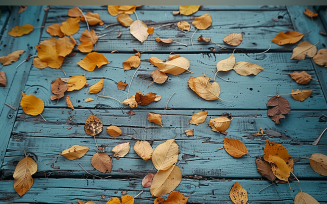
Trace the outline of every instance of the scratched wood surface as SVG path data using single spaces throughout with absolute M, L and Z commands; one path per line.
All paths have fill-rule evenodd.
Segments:
M 129 87 L 124 91 L 118 90 L 115 83 L 122 81 L 129 83 L 136 70 L 124 71 L 121 63 L 133 54 L 133 48 L 144 52 L 141 57 L 142 62 L 134 78 L 129 93 L 129 97 L 139 90 L 144 93 L 153 92 L 162 95 L 162 100 L 143 107 L 134 108 L 135 115 L 131 116 L 126 113 L 130 108 L 122 105 L 115 100 L 102 98 L 88 103 L 83 100 L 90 97 L 96 99 L 96 94 L 88 94 L 88 88 L 68 93 L 72 100 L 75 110 L 67 108 L 65 100 L 61 99 L 58 103 L 50 100 L 51 93 L 50 82 L 59 77 L 66 78 L 79 74 L 83 75 L 85 71 L 76 64 L 85 54 L 78 53 L 73 57 L 66 57 L 62 67 L 67 76 L 58 70 L 48 68 L 40 70 L 31 65 L 31 61 L 25 63 L 16 71 L 17 62 L 10 67 L 12 89 L 1 92 L 7 99 L 0 98 L 1 120 L 6 122 L 0 124 L 3 137 L 1 141 L 1 164 L 0 199 L 1 203 L 75 203 L 79 200 L 106 203 L 111 197 L 122 196 L 122 190 L 135 197 L 141 190 L 145 191 L 137 198 L 135 203 L 153 203 L 149 189 L 141 187 L 141 180 L 148 173 L 156 173 L 151 161 L 144 162 L 133 149 L 136 140 L 148 140 L 154 148 L 167 139 L 175 138 L 179 148 L 178 165 L 181 169 L 183 176 L 182 183 L 175 189 L 190 197 L 189 203 L 230 203 L 229 191 L 234 182 L 239 182 L 249 193 L 249 203 L 293 203 L 294 196 L 300 191 L 297 182 L 290 182 L 291 190 L 287 184 L 282 184 L 259 191 L 270 184 L 256 172 L 255 157 L 262 156 L 266 140 L 283 144 L 295 160 L 294 173 L 300 180 L 302 190 L 312 195 L 321 203 L 327 203 L 327 179 L 311 170 L 308 158 L 314 153 L 321 153 L 327 155 L 327 137 L 323 137 L 317 146 L 310 145 L 326 127 L 327 120 L 326 85 L 326 68 L 316 66 L 310 58 L 302 61 L 291 60 L 292 50 L 297 44 L 288 46 L 279 46 L 269 41 L 281 31 L 296 30 L 303 33 L 312 32 L 307 34 L 302 41 L 308 41 L 314 44 L 318 41 L 317 48 L 324 48 L 327 40 L 319 34 L 319 29 L 325 32 L 321 18 L 312 20 L 303 15 L 304 6 L 259 6 L 203 6 L 193 17 L 208 13 L 213 17 L 213 24 L 208 30 L 195 32 L 192 47 L 190 39 L 195 30 L 185 33 L 176 29 L 176 22 L 183 20 L 192 21 L 189 16 L 173 16 L 172 11 L 178 10 L 178 6 L 144 6 L 136 10 L 139 19 L 156 28 L 154 33 L 142 45 L 129 34 L 129 29 L 117 24 L 105 29 L 105 25 L 117 23 L 116 17 L 109 16 L 106 6 L 81 6 L 85 13 L 89 11 L 99 13 L 106 24 L 102 26 L 90 26 L 98 32 L 107 34 L 97 42 L 97 51 L 103 53 L 111 63 L 93 72 L 86 72 L 87 83 L 91 86 L 103 77 L 105 91 L 99 93 L 114 97 L 121 101 L 126 99 Z M 265 69 L 256 76 L 241 76 L 232 71 L 218 75 L 224 79 L 216 78 L 221 88 L 221 99 L 234 102 L 216 101 L 205 101 L 187 88 L 187 81 L 190 76 L 200 76 L 205 74 L 213 80 L 217 62 L 230 56 L 234 48 L 223 44 L 222 38 L 233 32 L 244 32 L 244 40 L 235 50 L 236 61 L 246 61 L 260 65 Z M 98 173 L 90 164 L 90 158 L 96 151 L 94 138 L 85 134 L 84 123 L 91 112 L 103 120 L 104 130 L 96 137 L 98 145 L 102 145 L 110 156 L 115 145 L 125 142 L 131 142 L 131 150 L 125 157 L 118 160 L 113 157 L 113 169 L 111 174 Z M 149 61 L 151 55 L 166 60 L 171 51 L 178 52 L 190 60 L 192 73 L 187 73 L 177 76 L 170 76 L 165 84 L 148 86 L 152 81 L 149 74 L 156 69 Z M 44 7 L 29 6 L 30 11 L 19 15 L 14 11 L 10 17 L 6 28 L 28 23 L 38 26 L 60 23 L 68 18 L 67 11 L 74 6 L 52 6 L 43 23 Z M 225 112 L 232 113 L 233 119 L 227 137 L 241 140 L 249 150 L 249 154 L 239 159 L 232 158 L 224 149 L 216 150 L 223 147 L 224 135 L 212 131 L 208 125 L 210 119 L 221 115 Z M 24 156 L 24 151 L 38 163 L 38 172 L 33 175 L 34 181 L 33 187 L 22 198 L 14 191 L 12 176 L 16 165 Z M 0 54 L 5 55 L 15 50 L 24 48 L 28 41 L 29 53 L 34 54 L 36 44 L 51 37 L 45 30 L 40 29 L 21 38 L 11 38 L 5 31 L 1 40 Z M 266 104 L 271 95 L 275 95 L 277 86 L 279 91 L 289 102 L 292 109 L 280 125 L 275 125 L 267 115 Z M 26 116 L 19 106 L 22 91 L 28 94 L 33 94 L 43 100 L 46 108 L 42 114 L 47 122 L 39 116 Z M 83 158 L 73 161 L 60 157 L 47 164 L 53 158 L 74 144 L 87 146 L 91 148 Z M 298 85 L 287 74 L 294 71 L 307 71 L 315 80 L 306 85 Z M 197 126 L 188 124 L 192 114 L 203 109 L 209 111 L 208 117 L 204 123 Z M 295 101 L 289 94 L 293 89 L 313 90 L 312 96 L 303 102 Z M 162 113 L 164 129 L 146 120 L 148 112 Z M 188 44 L 188 48 L 178 44 L 163 46 L 153 40 L 158 36 L 164 38 L 172 38 L 179 42 Z M 105 132 L 108 125 L 120 126 L 124 135 L 113 139 Z M 202 34 L 228 49 L 221 49 L 216 45 L 198 43 L 196 39 Z M 80 22 L 81 28 L 74 36 L 77 40 L 86 28 L 85 22 Z M 79 164 L 89 172 L 102 177 L 111 176 L 107 179 L 95 179 L 84 171 Z M 187 138 L 184 132 L 188 129 L 194 129 L 195 136 Z M 264 130 L 265 136 L 254 136 L 261 126 Z M 3 106 L 4 101 L 12 104 L 18 111 Z M 4 49 L 11 41 L 13 41 L 12 50 Z M 271 49 L 265 54 L 258 54 L 268 49 L 271 44 Z M 116 38 L 119 32 L 123 32 L 122 38 Z M 109 53 L 118 49 L 120 53 Z M 25 59 L 27 55 L 26 51 L 21 59 Z M 32 15 L 29 20 L 25 16 Z M 166 102 L 174 94 L 169 103 Z

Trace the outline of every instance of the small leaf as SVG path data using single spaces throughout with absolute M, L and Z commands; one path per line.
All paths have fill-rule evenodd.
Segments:
M 313 90 L 306 90 L 300 91 L 298 88 L 297 91 L 293 91 L 293 89 L 291 94 L 294 99 L 298 101 L 303 101 L 309 97 L 311 95 L 312 91 Z
M 301 33 L 294 31 L 289 31 L 285 32 L 281 32 L 277 35 L 271 41 L 276 44 L 281 45 L 290 44 L 294 44 L 301 40 L 304 35 Z
M 97 13 L 86 12 L 88 13 L 84 15 L 86 16 L 84 18 L 84 16 L 81 16 L 81 21 L 85 21 L 85 18 L 86 17 L 87 20 L 89 25 L 95 25 L 99 24 L 100 25 L 104 25 L 104 23 L 101 18 L 99 14 Z
M 111 150 L 116 153 L 113 155 L 116 157 L 123 157 L 129 152 L 130 148 L 130 143 L 128 142 L 124 143 L 123 143 L 116 146 Z
M 184 72 L 189 69 L 190 65 L 190 63 L 188 59 L 184 57 L 179 57 L 175 59 L 165 62 L 155 57 L 151 57 L 150 60 L 150 62 L 159 68 L 159 70 L 165 73 L 176 75 L 182 74 Z
M 211 26 L 212 22 L 212 18 L 211 15 L 207 14 L 203 14 L 203 15 L 199 17 L 195 17 L 194 21 L 192 23 L 196 28 L 200 30 L 204 30 Z
M 171 192 L 168 196 L 166 200 L 164 198 L 160 197 L 156 198 L 154 202 L 154 204 L 186 204 L 189 198 L 190 197 L 186 197 L 181 193 L 177 191 L 172 191 L 174 192 Z
M 279 179 L 284 181 L 288 181 L 288 179 L 292 171 L 292 170 L 286 162 L 281 158 L 277 156 L 274 156 L 270 155 L 269 158 L 269 163 L 271 163 L 271 166 L 273 174 Z
M 203 111 L 196 113 L 191 116 L 190 124 L 194 124 L 197 125 L 202 123 L 206 120 L 208 113 L 208 111 Z
M 268 108 L 267 113 L 271 118 L 271 120 L 275 121 L 276 124 L 280 124 L 280 120 L 281 118 L 285 118 L 284 114 L 289 114 L 291 108 L 288 101 L 284 98 L 279 95 L 277 95 L 270 98 L 270 99 L 267 103 Z
M 4 87 L 6 87 L 7 83 L 6 75 L 4 71 L 0 71 L 0 85 Z
M 168 58 L 169 62 L 170 61 L 179 57 L 181 56 L 178 54 L 175 55 L 169 55 Z
M 252 64 L 248 62 L 242 61 L 238 62 L 234 65 L 234 71 L 240 75 L 245 76 L 252 75 L 250 74 L 256 75 L 265 69 L 262 68 L 262 67 L 256 64 Z
M 153 150 L 149 142 L 147 141 L 137 141 L 134 146 L 134 151 L 145 161 L 150 160 L 152 156 Z
M 303 11 L 304 14 L 311 18 L 313 17 L 317 17 L 318 15 L 318 13 L 315 13 L 310 10 L 307 8 L 305 8 L 305 11 Z
M 216 66 L 217 68 L 218 73 L 220 71 L 229 71 L 233 69 L 235 64 L 235 57 L 233 53 L 229 58 L 219 61 Z
M 296 195 L 294 200 L 294 204 L 319 204 L 319 202 L 314 198 L 310 195 L 306 193 L 301 191 L 302 192 L 300 192 Z
M 153 34 L 154 30 L 154 27 L 148 27 L 147 31 L 149 35 Z
M 174 139 L 170 139 L 161 144 L 158 145 L 154 151 L 152 156 L 152 160 L 153 164 L 157 170 L 167 170 L 177 162 L 178 158 L 178 153 L 179 149 Z
M 165 43 L 165 44 L 169 44 L 173 43 L 173 40 L 171 39 L 161 39 L 158 37 L 157 36 L 155 40 L 158 42 Z
M 148 31 L 148 26 L 146 24 L 139 20 L 135 20 L 130 26 L 130 33 L 138 40 L 142 43 L 146 40 L 149 34 Z
M 151 73 L 151 77 L 152 77 L 154 82 L 159 84 L 163 84 L 168 78 L 168 77 L 164 72 L 157 70 L 156 70 Z
M 62 25 L 57 24 L 53 24 L 49 26 L 48 25 L 46 31 L 52 36 L 56 36 L 63 37 L 64 35 L 63 31 L 62 33 L 60 27 Z
M 89 91 L 87 92 L 92 93 L 98 93 L 102 90 L 103 86 L 103 79 L 100 80 L 100 81 L 90 87 L 89 86 Z
M 123 101 L 122 104 L 127 105 L 132 108 L 137 107 L 137 103 L 138 104 L 135 99 L 135 95 L 132 95 L 131 97 Z
M 84 69 L 88 71 L 94 71 L 96 67 L 101 68 L 102 66 L 107 64 L 110 63 L 104 55 L 100 53 L 94 52 L 92 52 L 88 54 L 80 61 L 76 63 L 81 66 Z
M 191 25 L 186 21 L 181 21 L 177 23 L 177 27 L 181 30 L 188 31 L 191 29 Z
M 142 186 L 145 187 L 150 187 L 152 183 L 153 179 L 155 175 L 153 174 L 148 174 L 143 178 L 142 182 Z
M 101 120 L 95 116 L 94 115 L 90 115 L 86 121 L 85 124 L 84 128 L 86 133 L 89 135 L 94 136 L 100 134 L 102 131 L 103 125 Z
M 147 121 L 148 119 L 148 121 L 158 125 L 162 125 L 162 121 L 161 116 L 160 114 L 148 113 Z
M 33 115 L 34 116 L 38 115 L 42 113 L 44 109 L 44 102 L 40 99 L 31 94 L 32 95 L 27 95 L 24 93 L 22 93 L 22 98 L 20 102 L 20 104 L 24 112 L 25 113 L 29 115 Z
M 134 204 L 134 197 L 130 195 L 125 195 L 121 197 L 122 204 Z
M 327 67 L 327 49 L 320 49 L 317 54 L 313 57 L 313 61 L 318 65 Z
M 259 156 L 256 160 L 256 164 L 258 173 L 262 176 L 273 182 L 274 181 L 276 180 L 276 176 L 274 175 L 272 171 L 271 166 L 267 161 L 265 161 Z
M 317 173 L 324 176 L 327 176 L 327 156 L 319 153 L 314 153 L 310 158 L 310 165 L 313 170 Z
M 0 61 L 4 67 L 4 65 L 9 65 L 18 60 L 19 60 L 20 56 L 26 51 L 23 50 L 19 50 L 15 51 L 11 53 L 6 56 L 4 56 L 0 57 Z
M 179 10 L 180 14 L 183 15 L 190 15 L 198 11 L 200 7 L 200 5 L 180 5 Z
M 74 76 L 73 76 L 69 79 L 67 87 L 68 87 L 67 91 L 79 90 L 83 88 L 84 87 L 86 83 L 86 79 L 85 76 L 81 75 L 76 75 Z
M 53 95 L 49 98 L 52 100 L 59 99 L 65 96 L 64 95 L 64 94 L 67 90 L 67 85 L 60 79 L 62 78 L 59 78 L 55 79 L 55 80 L 51 82 L 51 90 L 54 95 Z
M 290 75 L 292 79 L 296 81 L 296 83 L 301 84 L 308 84 L 312 78 L 311 75 L 310 75 L 306 72 L 305 71 L 299 72 L 301 73 L 294 71 L 296 72 L 294 72 L 290 74 L 288 75 Z
M 82 14 L 80 10 L 83 10 L 78 8 L 78 7 L 74 7 L 68 10 L 68 16 L 73 17 L 78 17 L 82 16 Z
M 223 39 L 224 43 L 229 44 L 227 45 L 238 46 L 240 43 L 241 45 L 242 39 L 243 41 L 243 37 L 242 33 L 232 33 L 228 35 Z
M 245 145 L 240 141 L 236 139 L 229 139 L 226 137 L 225 136 L 224 143 L 224 148 L 228 154 L 236 158 L 239 158 L 246 154 L 248 154 L 248 151 Z
M 135 96 L 135 100 L 138 104 L 139 105 L 145 106 L 148 105 L 154 101 L 156 97 L 156 94 L 151 92 L 146 94 L 147 95 L 145 95 L 139 91 L 137 91 Z
M 103 173 L 106 173 L 108 170 L 108 173 L 111 173 L 112 165 L 112 161 L 110 157 L 109 157 L 107 153 L 101 152 L 103 153 L 98 152 L 92 156 L 91 161 L 92 166 L 97 170 Z
M 62 151 L 62 156 L 63 156 L 70 160 L 73 160 L 83 157 L 89 149 L 89 148 L 85 146 L 73 145 L 73 146 L 69 148 Z
M 186 136 L 190 137 L 188 136 L 194 136 L 194 129 L 190 129 L 185 131 Z
M 121 90 L 125 90 L 125 89 L 128 84 L 121 81 L 120 80 L 117 84 L 117 88 Z
M 113 197 L 115 198 L 111 198 L 106 204 L 121 204 L 121 200 L 117 197 Z
M 205 73 L 204 76 L 194 77 L 190 77 L 189 81 L 188 79 L 188 84 L 191 89 L 202 98 L 206 100 L 216 100 L 219 98 L 220 92 L 220 87 L 218 83 L 216 82 L 214 82 L 210 83 L 210 78 L 206 77 Z
M 230 191 L 229 195 L 231 199 L 234 204 L 246 204 L 248 201 L 248 195 L 246 190 L 237 182 L 235 182 Z
M 198 39 L 198 41 L 209 42 L 211 41 L 211 38 L 208 38 L 204 37 L 201 35 Z
M 67 94 L 66 99 L 67 106 L 73 110 L 74 110 L 74 107 L 71 101 L 69 96 Z
M 14 27 L 10 32 L 8 32 L 9 35 L 14 37 L 18 37 L 22 36 L 26 34 L 28 34 L 33 31 L 34 28 L 35 27 L 29 24 L 24 24 L 26 25 L 18 26 Z
M 128 14 L 121 14 L 116 18 L 123 26 L 128 27 L 135 21 L 130 17 L 130 15 Z
M 81 37 L 78 39 L 82 42 L 86 41 L 90 41 L 93 43 L 91 44 L 96 44 L 96 42 L 97 42 L 99 38 L 96 34 L 94 30 L 88 31 L 89 30 L 85 30 L 84 32 L 83 30 Z
M 224 132 L 228 129 L 230 125 L 231 119 L 227 118 L 229 117 L 222 116 L 220 116 L 209 120 L 209 125 L 212 129 L 212 131 L 219 132 Z
M 312 43 L 306 42 L 301 42 L 297 47 L 293 49 L 293 54 L 291 58 L 291 59 L 304 60 L 305 58 L 305 56 L 311 57 L 311 58 L 315 56 L 317 52 L 317 50 L 316 46 L 311 44 Z
M 69 18 L 64 22 L 61 24 L 60 28 L 61 32 L 68 36 L 77 33 L 80 27 L 79 25 L 80 19 L 79 17 L 75 18 Z
M 124 61 L 122 65 L 123 65 L 124 70 L 130 70 L 132 68 L 138 68 L 141 62 L 139 57 L 137 56 L 133 56 L 129 57 L 126 61 Z
M 110 136 L 115 137 L 120 136 L 122 133 L 122 131 L 119 127 L 111 125 L 112 126 L 107 127 L 107 132 Z

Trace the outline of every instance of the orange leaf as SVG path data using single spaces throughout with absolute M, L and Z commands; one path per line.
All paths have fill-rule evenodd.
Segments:
M 119 10 L 119 6 L 112 5 L 108 5 L 108 8 L 107 6 L 109 14 L 113 16 L 117 16 L 119 13 L 118 8 Z
M 78 7 L 74 7 L 68 10 L 68 16 L 73 17 L 78 17 L 82 16 L 82 14 L 79 8 Z
M 296 43 L 301 40 L 304 35 L 301 33 L 294 31 L 287 31 L 286 33 L 282 32 L 281 32 L 277 35 L 271 40 L 272 42 L 279 45 L 292 44 Z
M 40 42 L 40 45 L 43 45 L 56 46 L 57 42 L 57 39 L 55 38 L 50 38 L 46 40 Z
M 150 113 L 148 113 L 147 121 L 148 119 L 148 121 L 158 125 L 162 125 L 162 121 L 161 116 L 160 114 Z
M 81 37 L 79 39 L 81 42 L 86 41 L 90 41 L 94 44 L 98 41 L 99 37 L 96 34 L 94 30 L 88 31 L 89 30 L 85 30 L 84 32 L 83 30 Z
M 66 35 L 72 35 L 78 32 L 80 25 L 79 27 L 80 18 L 78 17 L 76 18 L 70 18 L 66 20 L 66 21 L 61 24 L 60 28 L 61 32 L 65 34 Z
M 103 86 L 103 79 L 100 80 L 100 81 L 90 87 L 88 92 L 91 93 L 98 93 L 102 90 Z
M 154 27 L 148 27 L 148 30 L 147 31 L 149 35 L 153 34 L 154 30 Z
M 75 45 L 73 43 L 70 39 L 71 38 L 69 38 L 65 36 L 66 37 L 60 38 L 58 39 L 56 44 L 56 48 L 58 55 L 64 57 L 71 53 Z
M 107 132 L 110 136 L 115 137 L 117 137 L 121 135 L 122 133 L 122 131 L 119 127 L 111 125 L 112 126 L 107 127 Z
M 298 89 L 295 91 L 293 91 L 293 89 L 291 94 L 294 99 L 298 101 L 303 101 L 309 97 L 311 95 L 312 91 L 313 90 L 305 90 L 301 91 Z
M 38 58 L 33 58 L 33 64 L 36 68 L 41 69 L 43 69 L 47 67 L 48 65 L 46 64 L 48 63 L 41 60 Z
M 125 90 L 125 89 L 128 84 L 121 81 L 120 80 L 117 84 L 117 88 L 121 90 Z
M 306 72 L 304 71 L 300 72 L 296 72 L 295 70 L 295 72 L 288 74 L 290 75 L 292 79 L 296 81 L 296 83 L 301 84 L 308 84 L 311 80 L 312 79 L 311 75 L 310 75 Z
M 248 151 L 245 145 L 240 141 L 236 139 L 229 139 L 226 137 L 225 136 L 224 143 L 224 149 L 225 149 L 227 153 L 236 158 L 239 158 L 246 154 L 248 154 Z
M 93 49 L 93 45 L 91 41 L 87 40 L 85 41 L 84 41 L 80 44 L 78 45 L 78 49 L 82 52 L 87 53 L 92 51 Z
M 84 69 L 88 71 L 95 71 L 93 70 L 97 67 L 100 68 L 101 66 L 109 63 L 109 62 L 105 56 L 103 54 L 95 52 L 92 52 L 88 54 L 80 61 L 76 63 L 81 66 Z
M 40 114 L 43 112 L 44 108 L 44 102 L 39 98 L 38 98 L 31 94 L 32 95 L 27 95 L 24 93 L 22 93 L 22 100 L 21 98 L 20 104 L 23 110 L 26 114 L 35 116 Z
M 8 34 L 14 37 L 18 37 L 22 36 L 26 34 L 28 34 L 33 31 L 34 27 L 33 26 L 29 24 L 24 24 L 26 25 L 18 26 L 17 26 L 13 28 L 12 29 L 9 33 L 8 31 Z
M 59 24 L 51 24 L 53 25 L 48 26 L 46 30 L 51 36 L 56 36 L 63 37 L 64 35 L 64 34 L 62 31 L 61 33 L 60 26 Z
M 102 131 L 103 125 L 101 120 L 95 116 L 94 115 L 90 115 L 86 121 L 85 124 L 84 128 L 86 133 L 89 135 L 94 136 L 101 133 Z
M 292 172 L 293 170 L 293 168 L 294 162 L 291 156 L 289 155 L 287 150 L 283 145 L 266 140 L 266 145 L 264 151 L 264 160 L 268 161 L 269 162 L 273 162 L 270 160 L 270 156 L 275 156 L 279 157 L 285 161 L 288 165 L 290 168 Z
M 74 107 L 71 101 L 69 96 L 67 94 L 66 98 L 66 102 L 68 107 L 74 110 Z
M 238 204 L 246 204 L 248 200 L 248 195 L 246 190 L 237 182 L 235 182 L 231 189 L 229 194 L 231 199 L 233 203 Z
M 57 51 L 55 46 L 46 45 L 42 45 L 36 45 L 37 51 L 38 51 L 38 55 L 41 61 L 46 62 L 50 68 L 55 68 L 57 69 L 61 67 L 64 59 L 64 57 L 58 55 Z
M 138 104 L 144 106 L 148 105 L 154 101 L 156 97 L 156 94 L 151 92 L 146 94 L 147 95 L 145 95 L 139 91 L 138 90 L 135 96 L 135 99 Z
M 186 197 L 181 193 L 177 191 L 172 191 L 174 192 L 171 192 L 168 196 L 166 200 L 163 197 L 159 197 L 155 199 L 154 204 L 186 204 L 188 200 L 189 197 Z
M 141 63 L 140 58 L 137 56 L 132 56 L 130 57 L 125 61 L 123 63 L 124 70 L 130 70 L 131 68 L 135 68 L 139 67 L 140 63 Z
M 128 27 L 135 21 L 130 17 L 130 15 L 128 14 L 121 14 L 116 18 L 123 26 Z
M 85 21 L 85 18 L 86 17 L 87 20 L 89 25 L 95 25 L 100 24 L 98 25 L 103 25 L 104 23 L 101 18 L 99 14 L 98 13 L 94 13 L 88 12 L 85 16 L 85 17 L 83 15 L 81 18 L 82 21 Z
M 292 168 L 281 158 L 277 156 L 274 156 L 270 155 L 269 157 L 269 161 L 271 164 L 273 174 L 279 179 L 284 181 L 288 181 L 288 179 L 292 171 Z
M 304 9 L 306 10 L 302 12 L 309 17 L 313 18 L 311 17 L 317 17 L 318 15 L 318 13 L 315 13 L 310 10 L 307 8 Z

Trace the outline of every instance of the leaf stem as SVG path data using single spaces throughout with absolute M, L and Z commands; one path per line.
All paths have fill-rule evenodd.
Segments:
M 170 97 L 167 102 L 165 110 L 165 115 L 166 113 L 166 109 L 167 111 L 168 104 L 170 100 L 176 92 L 174 92 Z
M 143 193 L 143 189 L 141 192 L 134 197 L 135 198 L 142 194 Z
M 138 67 L 132 77 L 130 83 L 127 94 L 127 99 L 128 99 L 130 88 L 132 84 L 133 79 L 135 75 L 139 68 L 140 67 Z
M 45 164 L 47 165 L 52 162 L 52 161 L 62 155 L 60 154 L 58 155 L 50 161 L 47 163 Z
M 317 145 L 324 133 L 326 132 L 327 128 L 325 129 L 324 130 L 320 135 L 312 144 L 313 145 Z
M 198 30 L 197 27 L 191 38 L 191 43 L 193 48 L 193 40 L 192 40 L 194 35 L 197 31 Z
M 97 95 L 97 97 L 108 98 L 118 101 L 119 103 L 123 103 L 122 102 L 115 98 L 108 96 L 101 95 Z
M 179 44 L 183 45 L 187 47 L 189 45 L 175 41 L 172 42 L 174 42 L 178 44 Z

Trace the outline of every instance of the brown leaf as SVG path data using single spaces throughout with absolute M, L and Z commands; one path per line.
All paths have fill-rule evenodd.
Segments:
M 6 75 L 4 71 L 0 71 L 0 85 L 4 87 L 6 87 L 7 83 Z
M 2 56 L 0 57 L 0 61 L 2 64 L 2 66 L 7 65 L 9 65 L 13 63 L 14 62 L 16 62 L 25 51 L 23 50 L 19 50 L 15 51 L 11 53 L 6 56 Z
M 208 38 L 204 37 L 201 35 L 198 39 L 198 41 L 210 42 L 211 40 L 211 38 Z
M 135 96 L 135 100 L 138 104 L 139 105 L 145 106 L 148 105 L 154 101 L 156 97 L 156 94 L 151 92 L 146 94 L 147 95 L 145 95 L 139 91 L 137 91 Z
M 280 124 L 280 120 L 281 118 L 285 118 L 284 114 L 289 114 L 291 108 L 287 100 L 279 95 L 275 95 L 277 96 L 273 96 L 267 103 L 268 108 L 267 113 L 276 124 Z
M 291 170 L 292 171 L 293 169 L 294 161 L 290 155 L 289 154 L 287 150 L 283 145 L 266 140 L 266 145 L 264 151 L 264 160 L 270 163 L 271 163 L 270 157 L 272 156 L 276 156 L 282 158 L 280 159 L 284 160 Z
M 243 37 L 242 33 L 233 33 L 228 35 L 223 39 L 224 43 L 229 44 L 227 45 L 237 46 L 242 42 L 243 38 Z
M 150 160 L 152 156 L 153 150 L 149 142 L 147 141 L 137 141 L 134 146 L 134 151 L 145 161 Z
M 245 145 L 240 141 L 236 139 L 229 139 L 226 137 L 225 136 L 224 143 L 224 148 L 228 154 L 232 156 L 232 157 L 239 158 L 246 154 L 248 154 L 248 151 Z
M 225 116 L 220 116 L 209 120 L 209 125 L 212 129 L 212 131 L 220 132 L 224 132 L 229 128 L 231 119 Z
M 120 32 L 117 37 L 118 38 L 120 38 L 122 34 L 122 32 Z M 110 52 L 113 53 L 113 52 L 114 51 Z M 117 50 L 117 52 L 118 52 L 118 51 Z
M 154 39 L 158 42 L 161 42 L 166 44 L 170 44 L 174 41 L 171 39 L 161 39 L 158 37 L 157 37 Z
M 94 115 L 90 115 L 86 121 L 85 124 L 84 128 L 86 133 L 89 135 L 93 136 L 97 135 L 102 132 L 103 125 L 101 120 L 95 116 Z
M 116 146 L 111 150 L 116 153 L 113 155 L 116 157 L 123 157 L 129 152 L 130 148 L 130 143 L 128 142 L 124 143 L 123 143 Z
M 313 57 L 314 62 L 318 65 L 327 67 L 327 49 L 320 49 L 316 55 L 316 56 Z
M 302 192 L 300 192 L 295 196 L 294 200 L 294 204 L 320 204 L 317 200 L 310 195 L 306 193 L 301 191 Z
M 271 41 L 276 44 L 281 45 L 290 44 L 294 44 L 301 40 L 304 35 L 301 33 L 294 31 L 289 31 L 285 32 L 281 32 L 277 35 Z
M 190 77 L 189 81 L 188 79 L 188 84 L 191 89 L 202 98 L 206 100 L 216 100 L 219 98 L 220 92 L 220 87 L 218 83 L 216 82 L 214 82 L 210 83 L 210 78 L 206 77 L 205 73 L 204 76 L 194 77 Z
M 301 84 L 308 84 L 312 78 L 311 75 L 307 74 L 308 73 L 304 71 L 300 72 L 301 73 L 294 71 L 296 72 L 294 72 L 290 74 L 288 75 L 290 75 L 292 79 L 296 81 L 296 83 Z
M 310 10 L 307 8 L 305 8 L 305 11 L 303 11 L 304 14 L 311 18 L 313 17 L 317 17 L 318 15 L 318 13 L 315 13 Z
M 186 136 L 190 137 L 188 136 L 194 136 L 194 129 L 189 129 L 185 131 Z
M 69 96 L 67 94 L 66 99 L 67 106 L 73 110 L 74 110 L 74 106 L 73 106 Z
M 208 111 L 200 111 L 202 112 L 194 113 L 191 117 L 191 119 L 189 123 L 192 124 L 193 124 L 197 125 L 202 123 L 206 120 L 208 113 Z
M 197 29 L 202 30 L 206 29 L 211 26 L 212 22 L 212 18 L 211 15 L 207 14 L 203 14 L 203 15 L 199 17 L 195 17 L 194 21 L 192 23 Z
M 317 173 L 324 176 L 327 176 L 327 156 L 319 153 L 313 153 L 309 160 L 311 168 Z
M 132 56 L 130 57 L 125 61 L 122 63 L 124 70 L 129 70 L 133 68 L 138 68 L 141 62 L 140 58 L 137 56 Z
M 106 173 L 108 170 L 108 173 L 111 173 L 112 165 L 112 161 L 110 157 L 109 157 L 107 153 L 101 152 L 103 153 L 97 152 L 99 153 L 94 154 L 91 159 L 91 163 L 94 168 L 99 171 L 103 173 Z
M 21 5 L 19 11 L 18 12 L 19 14 L 26 10 L 27 8 L 27 6 L 25 5 Z
M 135 99 L 135 95 L 132 95 L 131 97 L 123 101 L 122 104 L 127 105 L 132 108 L 137 107 L 137 103 L 138 104 Z
M 179 57 L 169 61 L 165 62 L 164 62 L 156 57 L 151 57 L 150 60 L 151 63 L 159 68 L 160 71 L 170 74 L 174 75 L 178 75 L 183 73 L 184 72 L 189 69 L 190 65 L 190 63 L 188 59 L 184 57 Z
M 161 116 L 160 114 L 148 113 L 147 121 L 148 119 L 148 121 L 158 125 L 162 125 L 162 121 Z
M 65 92 L 67 91 L 67 85 L 60 79 L 62 78 L 59 78 L 55 79 L 55 80 L 51 82 L 51 90 L 54 95 L 53 95 L 49 98 L 52 100 L 59 99 L 63 97 Z
M 229 71 L 233 69 L 235 64 L 235 57 L 233 53 L 229 58 L 219 61 L 216 66 L 217 68 L 218 73 L 220 71 Z
M 121 81 L 120 80 L 117 84 L 117 88 L 121 90 L 125 90 L 125 89 L 128 84 Z
M 147 31 L 149 35 L 153 34 L 154 30 L 154 27 L 148 27 Z
M 153 174 L 148 174 L 143 178 L 142 182 L 142 186 L 145 187 L 150 187 L 152 183 L 153 179 L 155 175 Z
M 107 127 L 107 132 L 110 136 L 115 137 L 120 136 L 122 133 L 122 131 L 119 127 L 111 125 L 112 126 Z
M 248 201 L 248 195 L 246 190 L 237 182 L 235 182 L 230 191 L 229 195 L 231 199 L 234 204 L 246 204 Z
M 291 59 L 304 60 L 305 58 L 305 56 L 311 57 L 311 58 L 315 56 L 317 52 L 317 50 L 316 46 L 311 44 L 312 43 L 306 42 L 301 42 L 297 47 L 293 49 L 293 54 L 291 58 Z
M 125 113 L 129 114 L 131 116 L 135 115 L 135 112 L 131 110 Z
M 265 161 L 259 156 L 256 160 L 256 164 L 258 173 L 262 176 L 273 182 L 274 181 L 276 180 L 276 176 L 274 175 L 272 171 L 271 166 L 267 161 Z
M 124 26 L 127 27 L 129 27 L 134 21 L 130 16 L 129 14 L 125 14 L 123 13 L 119 15 L 119 17 L 118 15 L 116 19 Z
M 177 23 L 177 27 L 181 30 L 188 31 L 191 29 L 191 25 L 186 21 L 181 21 Z
M 37 172 L 37 164 L 33 159 L 29 157 L 26 157 L 19 161 L 16 167 L 13 175 L 14 181 L 14 188 L 17 193 L 21 196 L 22 196 L 31 188 L 33 184 L 33 180 L 32 175 Z
M 151 73 L 151 77 L 152 77 L 154 82 L 159 84 L 163 84 L 168 78 L 168 77 L 165 73 L 158 70 L 156 70 Z
M 65 157 L 70 160 L 73 160 L 83 157 L 89 149 L 89 148 L 85 146 L 73 145 L 73 146 L 67 149 L 63 150 L 61 155 Z
M 293 89 L 291 94 L 294 99 L 298 101 L 303 101 L 309 97 L 311 95 L 312 91 L 313 90 L 306 90 L 300 91 L 298 88 L 297 91 L 293 91 Z

